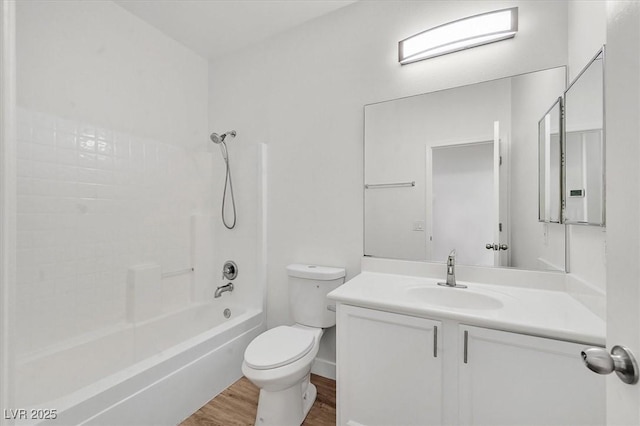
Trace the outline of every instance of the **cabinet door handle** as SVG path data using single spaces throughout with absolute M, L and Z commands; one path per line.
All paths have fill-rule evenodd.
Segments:
M 463 357 L 463 361 L 466 365 L 468 362 L 468 332 L 466 329 L 464 332 L 464 342 Z
M 433 355 L 436 359 L 437 358 L 437 354 L 438 348 L 437 349 L 438 337 L 438 327 L 436 326 L 434 326 L 434 338 L 433 347 L 434 347 L 433 351 Z

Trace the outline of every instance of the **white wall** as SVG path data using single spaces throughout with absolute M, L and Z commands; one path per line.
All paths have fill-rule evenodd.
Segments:
M 573 0 L 568 2 L 569 16 L 567 31 L 568 35 L 568 64 L 570 80 L 571 82 L 594 56 L 606 41 L 607 33 L 607 17 L 606 2 L 598 0 Z M 571 278 L 586 282 L 603 293 L 606 291 L 606 268 L 605 264 L 606 248 L 605 243 L 606 229 L 598 227 L 569 225 L 568 229 L 570 241 L 570 253 L 569 266 L 571 273 Z M 611 186 L 607 182 L 607 187 Z
M 568 18 L 567 35 L 568 41 L 568 57 L 569 81 L 572 81 L 577 75 L 595 55 L 600 48 L 606 41 L 606 1 L 600 0 L 570 0 L 568 3 Z
M 567 3 L 551 1 L 450 1 L 412 2 L 379 1 L 356 3 L 258 44 L 210 63 L 211 106 L 210 123 L 226 128 L 235 127 L 239 134 L 247 135 L 247 143 L 267 142 L 269 151 L 268 260 L 268 322 L 270 327 L 289 322 L 286 264 L 300 262 L 347 266 L 348 279 L 359 273 L 363 236 L 363 150 L 363 105 L 374 102 L 563 65 L 567 56 Z M 520 30 L 515 39 L 404 66 L 397 63 L 397 42 L 424 29 L 469 15 L 519 5 Z M 319 357 L 335 360 L 334 333 L 326 333 Z
M 207 102 L 206 61 L 178 43 L 110 1 L 34 1 L 18 2 L 17 12 L 18 86 L 18 105 L 72 119 L 175 144 L 193 144 L 200 141 L 200 149 L 206 144 L 206 116 Z
M 18 348 L 21 354 L 125 321 L 127 267 L 144 262 L 158 262 L 165 273 L 191 267 L 191 213 L 211 214 L 211 153 L 207 151 L 207 62 L 111 2 L 63 1 L 17 2 L 17 100 L 20 111 L 18 119 L 18 261 L 17 300 Z M 166 310 L 178 309 L 191 301 L 191 278 L 189 274 L 165 280 L 157 290 Z

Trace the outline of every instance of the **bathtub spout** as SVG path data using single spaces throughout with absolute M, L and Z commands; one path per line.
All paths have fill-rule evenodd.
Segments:
M 223 292 L 231 292 L 235 289 L 233 283 L 228 283 L 228 284 L 221 286 L 217 287 L 214 294 L 214 297 L 217 298 L 221 297 Z

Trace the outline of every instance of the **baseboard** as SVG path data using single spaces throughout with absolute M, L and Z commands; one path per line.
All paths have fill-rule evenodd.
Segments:
M 323 360 L 325 359 L 316 358 L 312 366 L 311 373 L 327 378 L 331 379 L 336 380 L 336 366 L 335 362 L 331 361 Z

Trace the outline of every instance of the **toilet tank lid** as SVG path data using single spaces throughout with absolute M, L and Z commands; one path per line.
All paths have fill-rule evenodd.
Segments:
M 341 278 L 345 276 L 346 272 L 345 268 L 323 266 L 303 264 L 289 264 L 287 268 L 288 275 L 292 277 L 317 280 L 332 280 Z

